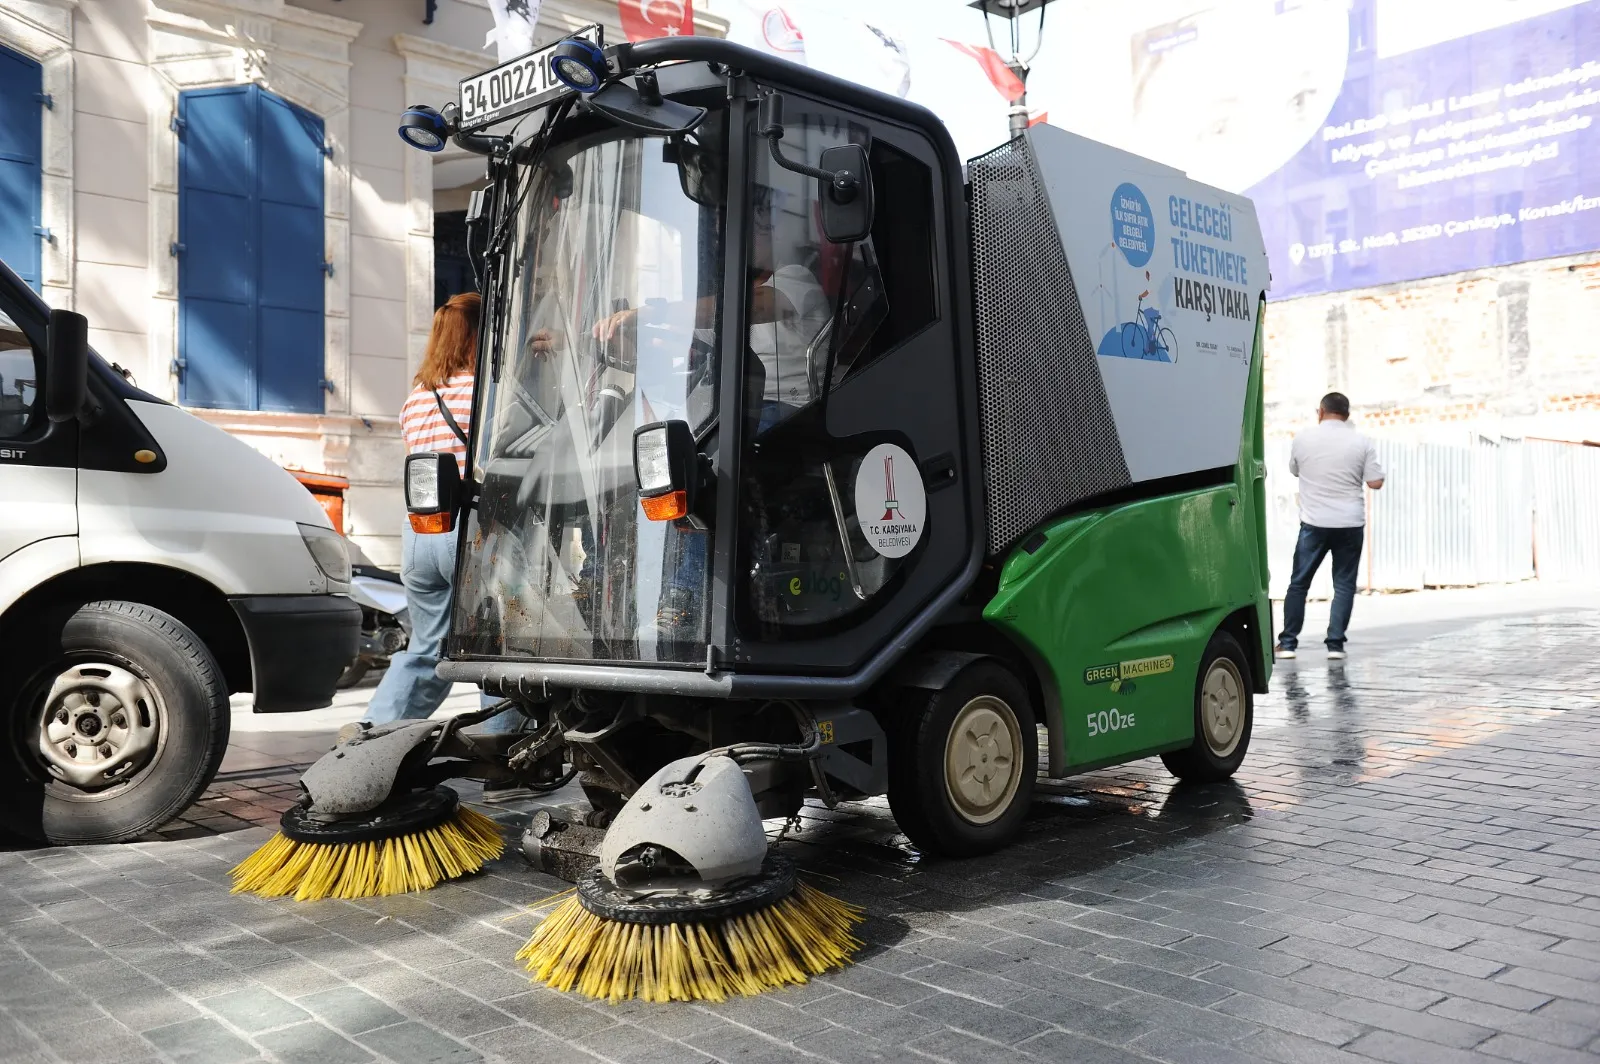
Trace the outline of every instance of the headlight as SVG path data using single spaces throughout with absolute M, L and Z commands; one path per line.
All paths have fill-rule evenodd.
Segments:
M 667 429 L 664 424 L 639 431 L 635 439 L 635 456 L 637 480 L 640 495 L 651 496 L 669 492 L 674 488 L 672 468 Z
M 350 562 L 344 538 L 328 528 L 298 523 L 298 528 L 305 544 L 318 567 L 329 581 L 340 583 L 349 583 L 351 576 Z

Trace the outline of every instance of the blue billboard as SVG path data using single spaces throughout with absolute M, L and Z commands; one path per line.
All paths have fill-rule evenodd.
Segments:
M 1600 4 L 1559 0 L 1486 3 L 1482 0 L 1349 0 L 1347 54 L 1325 117 L 1312 129 L 1297 129 L 1298 151 L 1246 189 L 1257 205 L 1271 265 L 1275 298 L 1353 289 L 1536 259 L 1588 252 L 1600 247 Z M 1273 0 L 1275 17 L 1291 17 L 1307 0 Z

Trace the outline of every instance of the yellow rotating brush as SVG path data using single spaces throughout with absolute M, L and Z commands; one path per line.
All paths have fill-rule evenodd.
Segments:
M 782 855 L 768 856 L 759 875 L 736 890 L 705 900 L 676 895 L 633 895 L 608 883 L 598 868 L 584 875 L 576 892 L 545 918 L 518 954 L 536 981 L 561 991 L 572 991 L 613 1004 L 632 997 L 654 1002 L 702 1000 L 720 1002 L 733 995 L 753 995 L 787 985 L 805 983 L 808 978 L 845 965 L 860 944 L 851 931 L 863 918 L 863 911 L 798 881 L 792 864 Z
M 761 819 L 744 773 L 731 755 L 714 753 L 681 759 L 662 768 L 635 792 L 610 826 L 600 848 L 600 864 L 579 878 L 576 892 L 543 920 L 518 955 L 538 983 L 614 1003 L 636 997 L 650 1002 L 720 1000 L 790 985 L 844 965 L 861 944 L 851 932 L 864 913 L 799 881 L 789 858 L 769 853 Z M 730 748 L 734 757 L 749 749 L 760 755 L 780 748 Z
M 233 893 L 247 892 L 266 897 L 292 896 L 297 900 L 352 899 L 427 890 L 441 882 L 475 872 L 502 854 L 505 842 L 495 821 L 460 804 L 454 791 L 444 786 L 408 793 L 358 817 L 323 821 L 314 819 L 303 804 L 290 808 L 280 820 L 280 832 L 232 870 Z

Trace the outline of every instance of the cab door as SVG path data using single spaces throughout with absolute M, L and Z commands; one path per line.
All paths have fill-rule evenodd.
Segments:
M 0 523 L 0 562 L 34 542 L 54 537 L 68 537 L 77 535 L 77 423 L 52 424 L 45 415 L 43 398 L 45 385 L 45 319 L 37 304 L 23 295 L 21 282 L 7 269 L 0 266 L 0 509 L 6 516 Z
M 878 97 L 826 101 L 785 88 L 784 157 L 814 169 L 828 148 L 852 143 L 866 148 L 878 205 L 870 236 L 854 245 L 831 244 L 821 232 L 821 187 L 814 176 L 774 162 L 769 144 L 752 128 L 748 133 L 750 207 L 743 288 L 746 360 L 733 625 L 737 641 L 733 660 L 744 671 L 813 676 L 854 672 L 891 644 L 909 623 L 976 571 L 979 472 L 970 433 L 973 367 L 964 287 L 958 273 L 960 169 L 946 135 L 881 113 Z

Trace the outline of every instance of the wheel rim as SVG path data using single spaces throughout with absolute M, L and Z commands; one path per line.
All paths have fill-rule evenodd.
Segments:
M 153 684 L 124 667 L 104 662 L 92 661 L 70 664 L 57 675 L 46 695 L 38 724 L 38 751 L 49 774 L 56 780 L 83 791 L 97 791 L 126 782 L 148 765 L 158 748 L 162 733 L 164 708 Z
M 1223 759 L 1230 756 L 1237 747 L 1243 733 L 1246 707 L 1245 690 L 1242 676 L 1237 666 L 1229 657 L 1219 657 L 1211 663 L 1201 684 L 1200 699 L 1200 720 L 1206 744 L 1213 755 Z
M 1020 784 L 1023 762 L 1020 729 L 1014 712 L 1006 702 L 992 695 L 980 695 L 967 703 L 956 716 L 947 738 L 945 753 L 945 774 L 946 790 L 957 813 L 968 822 L 981 825 L 997 820 L 1009 809 Z

